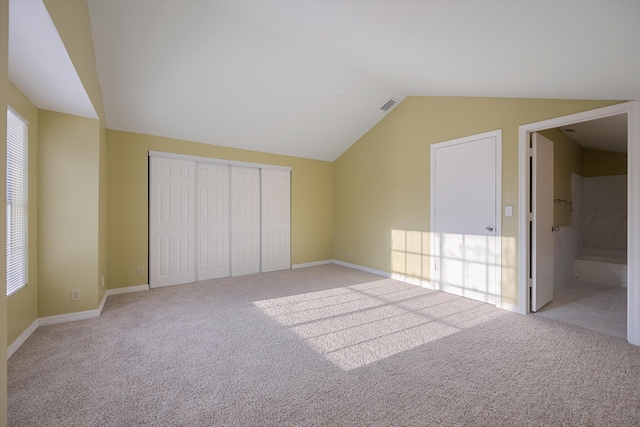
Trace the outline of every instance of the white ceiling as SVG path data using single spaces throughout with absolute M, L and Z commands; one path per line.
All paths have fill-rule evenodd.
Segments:
M 88 0 L 98 73 L 109 128 L 255 150 L 332 161 L 386 115 L 379 108 L 391 97 L 403 100 L 407 95 L 476 96 L 590 99 L 640 99 L 640 1 L 595 0 L 515 1 L 333 1 L 329 0 L 277 1 Z
M 39 108 L 92 118 L 98 117 L 68 55 L 51 18 L 41 0 L 10 0 L 9 39 L 9 80 L 17 87 Z
M 569 125 L 558 128 L 570 138 L 585 148 L 622 153 L 626 153 L 628 148 L 628 139 L 627 114 L 622 114 Z

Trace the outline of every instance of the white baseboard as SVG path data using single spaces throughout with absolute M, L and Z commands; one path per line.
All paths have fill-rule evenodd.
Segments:
M 51 325 L 99 317 L 102 312 L 108 296 L 149 290 L 149 285 L 140 285 L 130 287 L 113 289 L 107 290 L 104 295 L 98 308 L 94 310 L 51 316 L 37 319 L 7 348 L 7 358 L 10 358 L 20 347 L 35 331 L 38 327 Z
M 107 290 L 106 295 L 109 296 L 122 294 L 136 292 L 144 291 L 148 291 L 149 289 L 149 285 L 147 284 L 143 284 L 145 285 L 140 285 L 128 287 L 119 288 L 111 289 Z
M 16 338 L 13 342 L 7 349 L 7 359 L 9 359 L 26 341 L 31 335 L 35 332 L 39 325 L 39 321 L 37 318 L 20 336 Z
M 436 290 L 434 285 L 429 281 L 421 279 L 396 273 L 392 273 L 390 278 L 410 284 L 422 287 L 428 289 Z
M 320 261 L 311 262 L 296 264 L 292 265 L 292 269 L 296 269 L 310 267 L 324 265 L 333 263 L 332 262 L 332 260 L 324 260 Z
M 513 304 L 500 301 L 500 302 L 496 303 L 496 307 L 508 311 L 520 314 L 526 314 L 528 313 L 522 311 L 520 306 L 518 305 Z
M 50 316 L 38 319 L 38 326 L 46 326 L 76 321 L 89 319 L 99 317 L 101 312 L 101 308 L 79 312 L 58 315 Z
M 384 277 L 390 278 L 391 274 L 390 273 L 366 267 L 337 260 L 333 259 L 331 263 L 339 265 L 346 267 L 347 267 L 377 275 Z

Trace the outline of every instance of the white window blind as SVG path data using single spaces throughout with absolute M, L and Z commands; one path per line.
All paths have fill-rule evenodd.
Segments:
M 7 262 L 7 297 L 26 286 L 28 278 L 28 123 L 21 117 L 9 108 L 7 114 L 7 186 L 6 190 L 7 210 L 7 248 L 6 252 Z

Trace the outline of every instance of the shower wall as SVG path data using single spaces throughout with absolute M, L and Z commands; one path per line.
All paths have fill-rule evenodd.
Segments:
M 582 203 L 576 204 L 574 198 L 574 211 L 581 210 L 582 221 L 573 223 L 582 226 L 582 230 L 575 230 L 582 235 L 582 255 L 592 255 L 617 258 L 626 258 L 627 238 L 627 175 L 616 175 L 612 176 L 583 177 Z
M 558 288 L 574 277 L 573 260 L 581 256 L 597 256 L 601 257 L 626 259 L 627 235 L 627 175 L 620 175 L 596 177 L 583 177 L 574 173 L 572 177 L 572 226 L 561 226 L 554 235 L 554 286 Z

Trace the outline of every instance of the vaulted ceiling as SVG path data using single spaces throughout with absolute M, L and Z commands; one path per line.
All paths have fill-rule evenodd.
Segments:
M 541 1 L 403 1 L 399 0 L 361 1 L 310 0 L 306 1 L 88 0 L 98 75 L 103 94 L 107 128 L 116 129 L 260 151 L 332 161 L 386 115 L 379 108 L 392 97 L 401 101 L 407 96 L 474 96 L 592 99 L 640 99 L 640 1 L 579 1 L 569 0 Z

